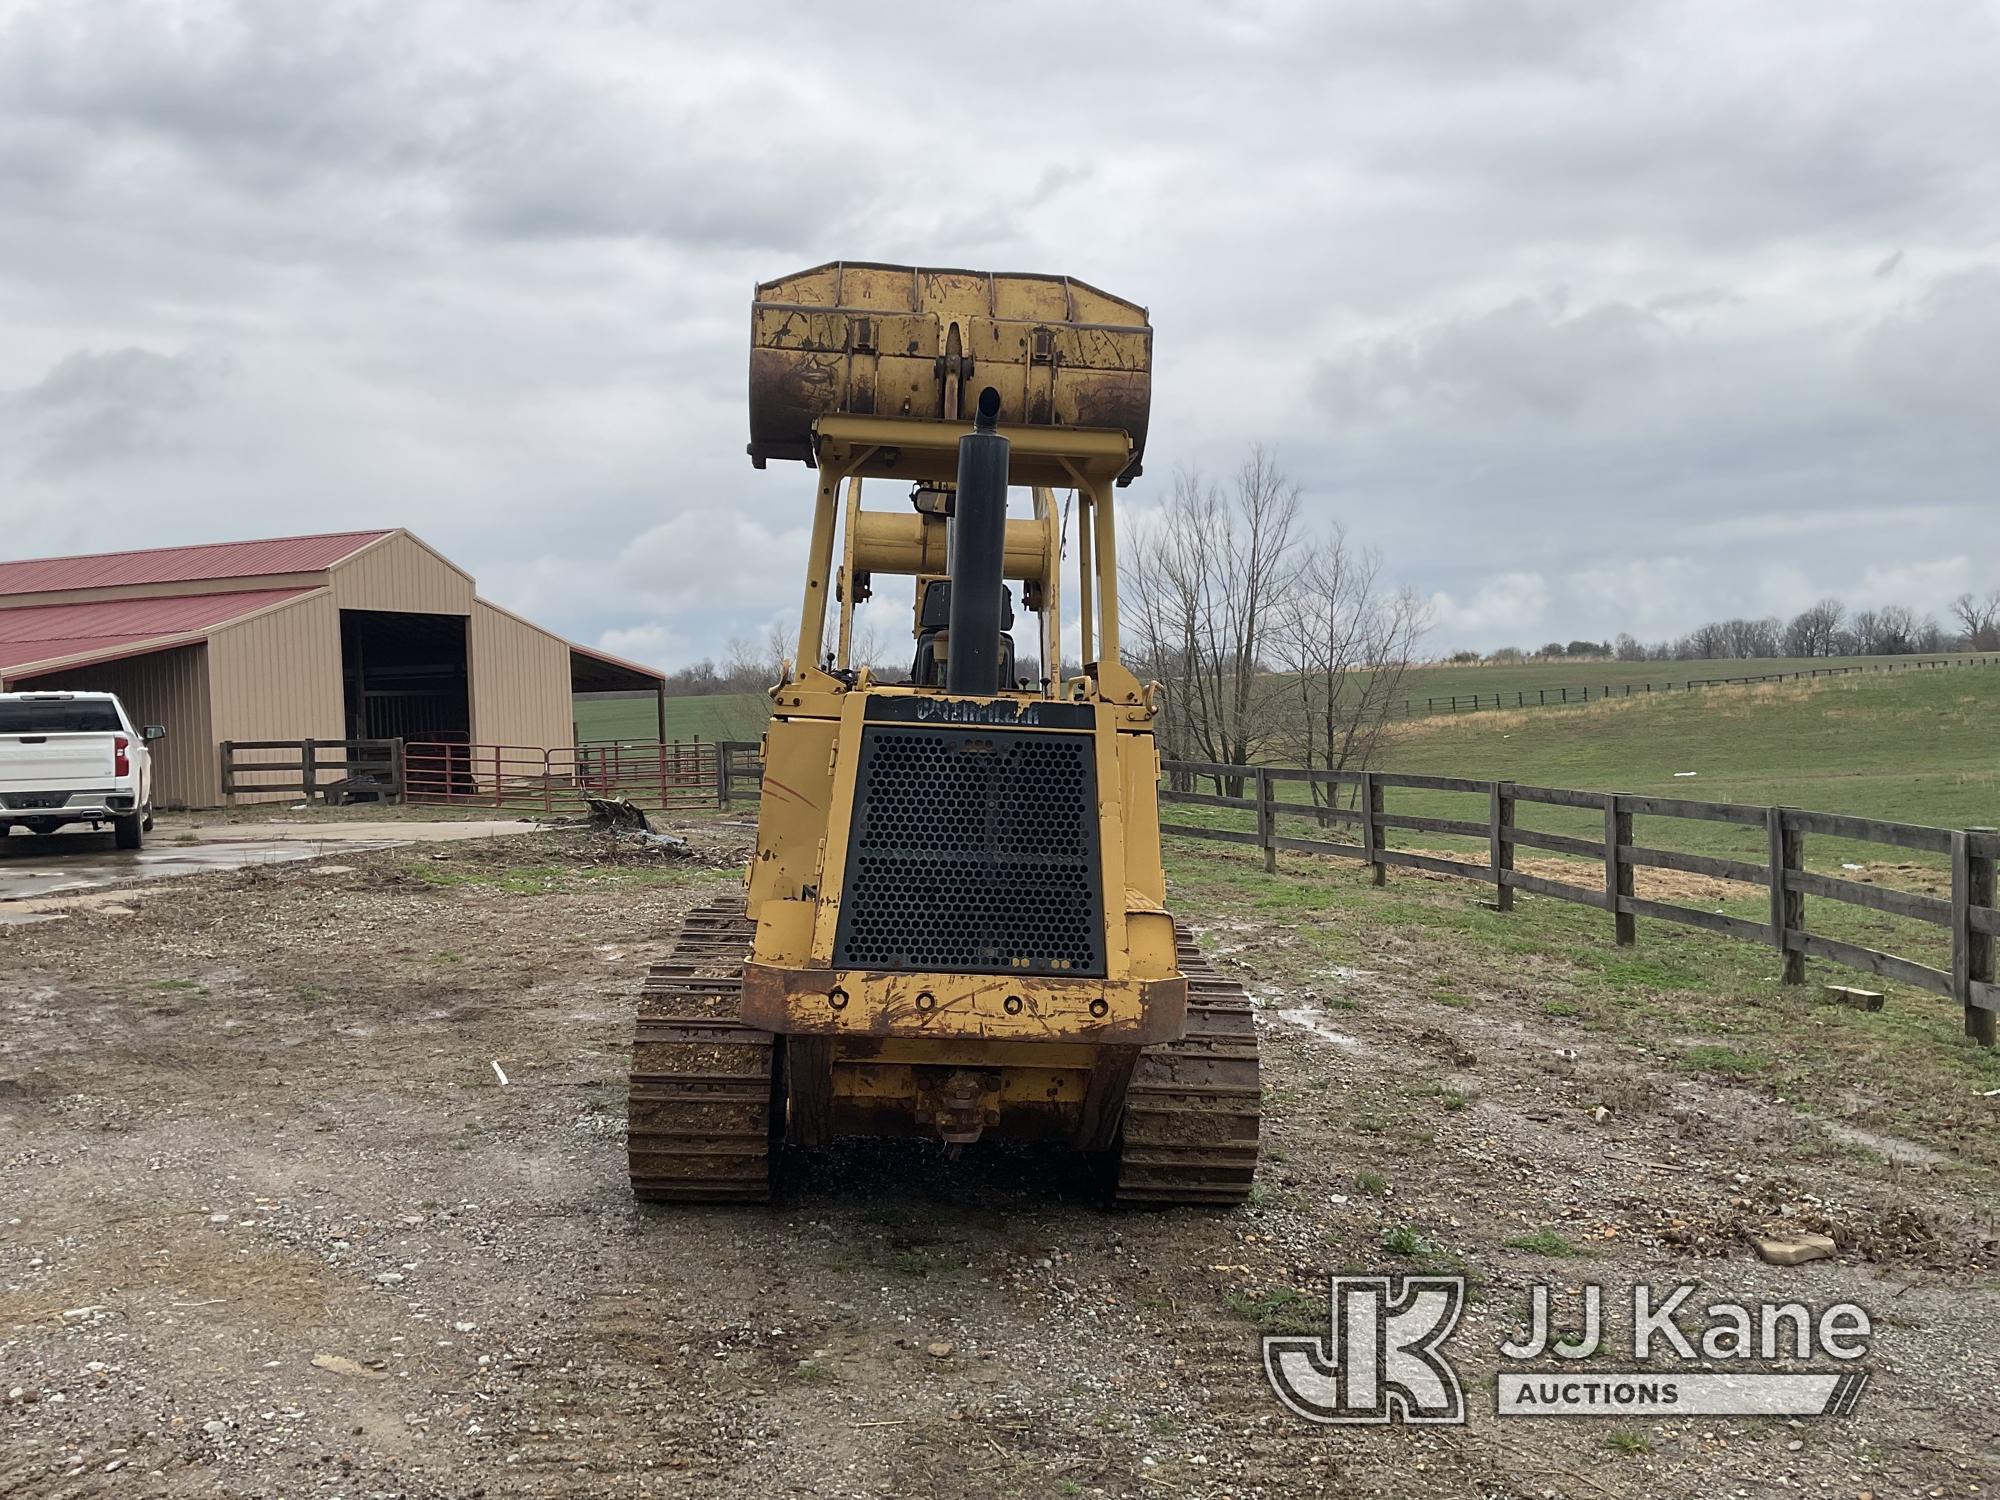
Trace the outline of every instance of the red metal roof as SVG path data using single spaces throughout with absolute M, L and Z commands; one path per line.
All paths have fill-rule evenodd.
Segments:
M 313 591 L 309 587 L 173 597 L 0 608 L 0 671 L 12 677 L 17 667 L 78 657 L 101 659 L 128 654 L 148 643 L 207 630 Z
M 227 579 L 324 570 L 392 533 L 387 530 L 371 530 L 254 541 L 234 542 L 71 557 L 0 562 L 0 596 L 107 587 Z

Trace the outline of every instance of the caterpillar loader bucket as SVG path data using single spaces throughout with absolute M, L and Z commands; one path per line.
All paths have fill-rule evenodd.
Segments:
M 1150 404 L 1151 334 L 1144 309 L 1067 278 L 898 267 L 856 262 L 836 262 L 758 286 L 753 306 L 750 369 L 750 457 L 760 469 L 771 458 L 815 462 L 814 423 L 829 414 L 954 421 L 969 415 L 973 392 L 994 388 L 1010 422 L 1037 427 L 1080 427 L 1123 431 L 1132 445 L 1124 481 L 1139 474 Z

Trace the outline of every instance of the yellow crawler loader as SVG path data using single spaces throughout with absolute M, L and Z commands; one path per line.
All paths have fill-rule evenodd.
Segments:
M 638 1198 L 686 1202 L 766 1200 L 779 1142 L 812 1148 L 844 1135 L 925 1136 L 957 1147 L 993 1137 L 1054 1143 L 1099 1157 L 1121 1201 L 1232 1203 L 1248 1195 L 1258 1151 L 1257 1044 L 1245 993 L 1210 970 L 1166 909 L 1157 801 L 1156 694 L 1120 662 L 1113 491 L 1140 473 L 1150 405 L 1152 334 L 1144 309 L 1071 279 L 836 262 L 758 286 L 752 309 L 749 454 L 755 466 L 796 459 L 814 472 L 816 496 L 795 663 L 787 664 L 764 739 L 760 827 L 743 894 L 692 914 L 640 1000 L 629 1094 L 629 1169 Z M 910 579 L 914 641 L 909 681 L 889 683 L 850 659 L 856 609 L 890 575 Z M 1074 497 L 1077 676 L 1063 677 L 1064 491 Z M 1039 624 L 1035 666 L 1015 660 L 1014 587 Z M 1009 490 L 1027 491 L 1022 515 L 1009 516 Z

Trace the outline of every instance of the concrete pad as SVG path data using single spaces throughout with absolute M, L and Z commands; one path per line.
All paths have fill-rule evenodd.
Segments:
M 0 920 L 9 925 L 52 918 L 59 909 L 80 909 L 83 903 L 74 899 L 110 888 L 211 871 L 305 861 L 336 851 L 350 854 L 414 843 L 462 841 L 538 831 L 543 825 L 519 820 L 410 821 L 386 820 L 220 824 L 197 828 L 158 827 L 140 852 L 118 852 L 111 831 L 74 830 L 48 835 L 18 835 L 0 842 Z
M 116 886 L 155 881 L 204 872 L 309 860 L 327 851 L 326 844 L 301 840 L 216 843 L 209 845 L 154 845 L 137 852 L 120 852 L 111 846 L 111 835 L 59 835 L 14 839 L 0 858 L 0 904 L 30 902 L 46 910 L 51 903 Z M 340 841 L 342 852 L 391 847 L 398 841 L 379 839 L 371 841 Z
M 68 920 L 70 915 L 68 911 L 42 910 L 33 903 L 13 903 L 0 906 L 0 927 L 19 926 Z
M 428 842 L 450 842 L 530 833 L 542 830 L 547 825 L 523 820 L 418 821 L 385 819 L 361 821 L 332 820 L 318 821 L 221 823 L 167 831 L 172 839 L 192 837 L 203 844 L 251 842 L 256 843 L 306 841 L 321 844 Z

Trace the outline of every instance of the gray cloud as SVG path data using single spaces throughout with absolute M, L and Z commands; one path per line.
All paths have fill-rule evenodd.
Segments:
M 197 376 L 194 361 L 135 347 L 103 352 L 83 349 L 65 358 L 19 398 L 28 406 L 57 409 L 110 404 L 138 412 L 186 410 L 200 399 L 201 382 Z
M 167 356 L 140 347 L 105 351 L 81 350 L 66 356 L 31 387 L 0 402 L 0 431 L 7 431 L 23 472 L 29 478 L 57 480 L 94 468 L 167 452 L 174 446 L 176 416 L 194 410 L 226 372 L 226 361 L 214 355 Z
M 754 473 L 742 457 L 745 308 L 753 282 L 837 256 L 1064 271 L 1150 305 L 1160 353 L 1151 471 L 1231 465 L 1247 440 L 1267 440 L 1306 484 L 1312 507 L 1386 553 L 1389 573 L 1439 600 L 1440 646 L 1643 626 L 1667 634 L 1707 612 L 1778 609 L 1816 592 L 1989 583 L 2000 534 L 1990 496 L 2000 375 L 2000 45 L 1987 7 L 1953 0 L 1912 13 L 1846 0 L 1794 12 L 1711 0 L 1363 0 L 1332 7 L 1250 0 L 1186 11 L 1026 2 L 997 39 L 988 16 L 925 7 L 761 13 L 585 0 L 561 7 L 0 1 L 0 467 L 0 533 L 10 554 L 308 529 L 325 519 L 410 525 L 475 570 L 488 594 L 575 634 L 696 657 L 792 608 L 810 483 L 797 468 Z
M 2000 447 L 2000 266 L 1985 266 L 1941 277 L 1927 285 L 1920 296 L 1871 328 L 1863 349 L 1863 358 L 1874 376 L 1906 412 L 1932 427 L 1953 426 L 1964 441 L 1991 449 Z
M 1541 299 L 1520 298 L 1495 309 L 1421 329 L 1401 338 L 1377 341 L 1321 367 L 1315 387 L 1337 416 L 1373 410 L 1428 420 L 1443 414 L 1476 421 L 1520 417 L 1556 418 L 1573 415 L 1589 403 L 1630 404 L 1659 365 L 1659 345 L 1672 334 L 1658 319 L 1627 304 L 1607 303 L 1572 311 L 1561 294 Z

